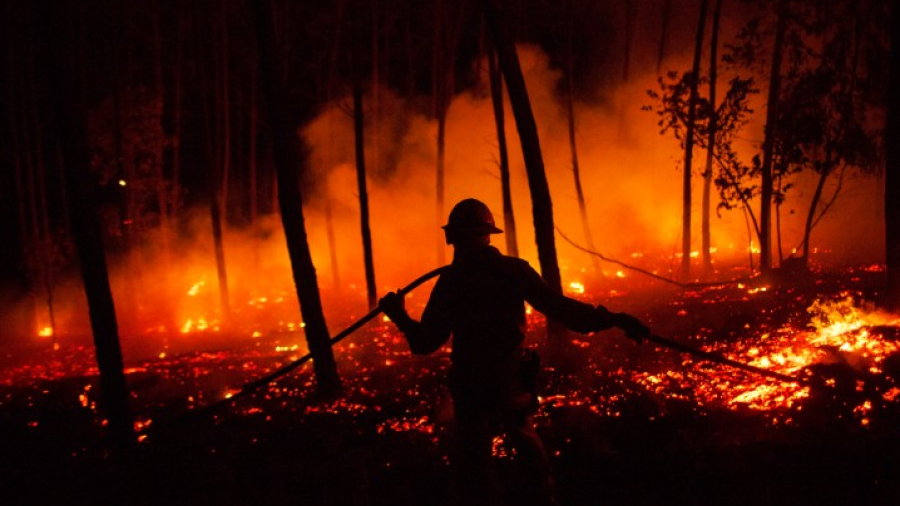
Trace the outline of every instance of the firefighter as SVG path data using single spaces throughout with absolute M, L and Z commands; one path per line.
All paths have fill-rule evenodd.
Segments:
M 638 342 L 650 332 L 637 318 L 624 313 L 612 313 L 602 306 L 593 306 L 567 297 L 551 289 L 526 261 L 502 254 L 490 244 L 490 235 L 501 233 L 488 207 L 477 199 L 464 199 L 453 208 L 443 229 L 447 243 L 454 247 L 451 268 L 440 276 L 434 287 L 420 321 L 413 320 L 405 309 L 402 297 L 392 291 L 379 301 L 379 307 L 406 337 L 412 353 L 422 355 L 434 352 L 453 336 L 449 388 L 453 400 L 458 452 L 455 459 L 462 504 L 502 504 L 503 495 L 491 462 L 494 437 L 505 435 L 507 442 L 516 449 L 515 459 L 523 482 L 516 489 L 525 496 L 532 504 L 554 504 L 549 460 L 534 426 L 532 416 L 537 407 L 537 357 L 533 350 L 523 347 L 526 323 L 525 303 L 576 332 L 590 333 L 615 327 L 622 328 L 627 336 Z

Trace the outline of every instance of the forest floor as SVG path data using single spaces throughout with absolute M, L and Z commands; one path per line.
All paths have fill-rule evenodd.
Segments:
M 535 420 L 551 457 L 561 505 L 896 505 L 900 499 L 900 324 L 870 308 L 885 274 L 877 268 L 842 268 L 777 282 L 691 289 L 604 286 L 602 302 L 614 311 L 628 311 L 649 322 L 657 334 L 767 368 L 794 357 L 807 357 L 807 368 L 781 369 L 813 380 L 808 389 L 758 377 L 647 344 L 637 346 L 615 331 L 593 336 L 574 336 L 565 361 L 544 359 L 541 406 Z M 455 488 L 449 463 L 452 409 L 442 380 L 448 364 L 446 348 L 429 357 L 412 357 L 391 325 L 377 320 L 335 348 L 345 388 L 340 400 L 317 399 L 308 365 L 267 388 L 212 413 L 198 414 L 200 408 L 306 351 L 288 343 L 288 336 L 271 334 L 250 341 L 223 337 L 206 343 L 202 350 L 173 346 L 164 355 L 138 340 L 123 339 L 132 409 L 142 437 L 127 454 L 111 454 L 105 449 L 104 426 L 97 408 L 97 378 L 90 344 L 63 343 L 58 351 L 25 346 L 0 353 L 0 505 L 120 504 L 125 505 L 455 505 Z M 855 349 L 814 340 L 823 332 L 809 326 L 815 319 L 814 305 L 831 312 L 831 319 L 863 319 L 859 325 L 840 331 L 842 338 L 867 344 Z M 499 440 L 496 461 L 501 479 L 510 483 L 516 460 Z M 532 315 L 529 342 L 546 356 L 538 316 Z

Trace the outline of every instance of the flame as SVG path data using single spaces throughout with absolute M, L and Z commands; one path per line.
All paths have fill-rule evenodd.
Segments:
M 869 363 L 878 363 L 888 355 L 898 351 L 898 346 L 869 331 L 866 327 L 900 324 L 900 318 L 877 311 L 865 304 L 856 305 L 851 297 L 845 294 L 838 300 L 817 300 L 807 310 L 812 315 L 809 330 L 800 331 L 788 325 L 772 333 L 763 334 L 759 339 L 760 345 L 751 347 L 745 351 L 745 356 L 752 357 L 751 365 L 777 371 L 786 374 L 794 374 L 804 368 L 828 359 L 835 354 L 853 355 L 854 359 Z M 769 409 L 776 406 L 789 407 L 809 394 L 809 388 L 788 384 L 764 383 L 731 397 L 729 404 L 742 404 L 755 409 Z M 871 409 L 871 403 L 867 401 L 857 408 L 854 412 L 862 416 Z M 881 369 L 869 366 L 868 371 L 874 374 Z
M 196 296 L 199 293 L 201 288 L 205 285 L 205 281 L 201 280 L 193 285 L 192 286 L 188 291 L 187 294 L 188 295 L 192 297 Z
M 48 326 L 46 326 L 38 330 L 38 336 L 43 337 L 51 337 L 54 335 L 54 331 L 52 327 Z
M 584 294 L 585 292 L 585 288 L 583 284 L 583 283 L 577 281 L 573 281 L 569 283 L 569 287 L 572 292 L 578 294 Z

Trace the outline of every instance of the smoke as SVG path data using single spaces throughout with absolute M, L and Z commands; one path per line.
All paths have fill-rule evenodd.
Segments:
M 444 209 L 436 206 L 436 119 L 417 110 L 413 103 L 382 86 L 374 105 L 371 90 L 366 95 L 366 169 L 376 279 L 379 295 L 402 286 L 453 255 L 440 230 L 453 203 L 470 196 L 486 202 L 499 220 L 502 207 L 495 123 L 485 75 L 479 85 L 454 96 L 447 111 Z M 194 209 L 184 219 L 186 232 L 174 243 L 167 261 L 157 232 L 149 235 L 146 245 L 110 259 L 113 290 L 123 338 L 138 341 L 156 333 L 171 346 L 195 346 L 222 333 L 242 339 L 295 330 L 302 324 L 281 224 L 278 216 L 262 216 L 254 228 L 226 226 L 224 247 L 231 312 L 223 311 L 208 209 Z M 657 88 L 655 69 L 637 69 L 628 82 L 599 100 L 576 101 L 577 148 L 589 224 L 596 248 L 604 254 L 665 274 L 680 263 L 683 152 L 674 138 L 659 134 L 656 114 L 641 109 L 651 101 L 645 90 Z M 300 132 L 310 149 L 310 165 L 304 186 L 306 226 L 331 331 L 367 312 L 354 143 L 351 99 L 340 96 Z M 570 238 L 587 247 L 576 196 L 566 110 L 558 92 L 563 75 L 537 46 L 521 45 L 519 54 L 538 128 L 556 224 Z M 880 181 L 874 178 L 846 177 L 837 201 L 813 234 L 814 260 L 826 263 L 882 262 L 883 243 Z M 528 185 L 511 107 L 505 103 L 506 129 L 520 255 L 537 267 Z M 737 209 L 713 216 L 712 237 L 716 266 L 747 265 L 749 237 L 744 213 Z M 55 317 L 60 336 L 89 334 L 83 291 L 74 276 L 55 287 Z M 801 176 L 780 210 L 785 257 L 799 243 L 815 178 Z M 621 267 L 601 263 L 602 273 L 592 272 L 594 259 L 556 237 L 564 283 L 602 281 L 601 274 L 614 275 Z M 19 321 L 29 321 L 20 315 L 32 313 L 38 330 L 48 325 L 46 305 L 37 297 L 5 310 Z M 738 151 L 748 159 L 758 151 L 763 129 L 758 119 L 744 131 Z M 700 249 L 700 178 L 693 178 L 693 249 Z M 420 288 L 409 304 L 413 313 L 424 304 L 428 286 Z M 695 149 L 695 168 L 704 166 L 705 152 Z M 638 282 L 639 275 L 625 271 L 626 279 Z M 670 57 L 668 65 L 678 67 L 676 60 L 686 55 Z M 503 251 L 505 242 L 496 236 L 495 244 Z

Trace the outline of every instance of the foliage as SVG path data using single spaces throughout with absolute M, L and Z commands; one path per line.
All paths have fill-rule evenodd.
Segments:
M 812 171 L 824 178 L 836 173 L 842 177 L 847 169 L 869 174 L 879 166 L 879 148 L 882 125 L 883 92 L 875 83 L 879 69 L 871 64 L 884 57 L 885 45 L 884 27 L 879 24 L 877 3 L 840 1 L 818 2 L 795 0 L 765 3 L 763 12 L 746 22 L 721 58 L 734 74 L 724 100 L 715 109 L 717 132 L 714 149 L 717 165 L 714 177 L 721 199 L 719 210 L 744 207 L 754 216 L 748 203 L 760 193 L 761 153 L 754 156 L 749 164 L 742 161 L 732 147 L 735 137 L 754 115 L 749 103 L 757 79 L 768 78 L 773 50 L 771 42 L 777 17 L 776 6 L 782 5 L 787 26 L 782 56 L 781 89 L 770 141 L 773 155 L 773 202 L 777 205 L 784 203 L 800 172 Z M 660 91 L 648 90 L 649 96 L 657 103 L 661 136 L 670 133 L 684 145 L 691 73 L 671 72 L 659 80 Z M 694 143 L 707 150 L 707 135 L 713 108 L 706 97 L 698 97 Z M 841 188 L 839 183 L 831 203 Z M 810 212 L 816 213 L 816 201 Z
M 714 110 L 707 97 L 698 96 L 694 130 L 694 143 L 702 149 L 709 149 L 708 137 L 711 119 L 715 117 L 716 134 L 714 150 L 716 165 L 713 175 L 721 197 L 719 209 L 732 209 L 741 205 L 749 207 L 749 201 L 760 192 L 753 180 L 759 175 L 760 161 L 755 158 L 752 164 L 743 163 L 733 148 L 733 141 L 751 119 L 754 111 L 750 106 L 750 98 L 758 92 L 753 78 L 735 76 L 729 82 L 725 97 Z M 664 135 L 670 132 L 684 147 L 692 74 L 688 72 L 683 73 L 669 72 L 665 79 L 659 78 L 660 91 L 648 90 L 648 95 L 660 104 L 658 111 L 660 134 Z M 699 85 L 706 84 L 707 78 L 701 77 Z M 645 106 L 644 110 L 653 110 L 653 106 Z

